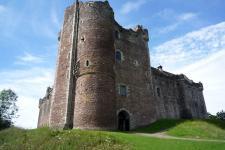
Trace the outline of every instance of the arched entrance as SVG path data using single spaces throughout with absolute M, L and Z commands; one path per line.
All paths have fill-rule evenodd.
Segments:
M 130 117 L 128 113 L 125 111 L 123 110 L 119 112 L 118 117 L 118 130 L 123 131 L 129 131 L 130 129 Z

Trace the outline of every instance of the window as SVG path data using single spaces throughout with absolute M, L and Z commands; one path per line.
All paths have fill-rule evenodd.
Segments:
M 82 36 L 81 39 L 82 42 L 86 41 L 85 40 L 84 36 Z
M 116 61 L 118 62 L 121 62 L 122 58 L 122 55 L 120 51 L 116 51 L 116 55 L 115 53 L 116 57 Z
M 90 64 L 88 60 L 87 59 L 85 65 L 87 68 Z
M 58 41 L 62 40 L 61 39 L 60 34 L 58 37 Z
M 120 39 L 120 35 L 119 31 L 115 31 L 115 37 L 116 39 Z
M 160 89 L 161 88 L 157 88 L 157 96 L 160 97 L 161 96 Z
M 140 65 L 139 64 L 137 60 L 134 60 L 134 64 L 136 67 Z
M 122 96 L 127 96 L 127 86 L 125 85 L 120 85 L 119 88 L 119 95 Z

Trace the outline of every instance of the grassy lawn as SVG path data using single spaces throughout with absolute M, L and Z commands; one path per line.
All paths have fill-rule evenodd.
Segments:
M 166 134 L 179 137 L 202 138 L 200 139 L 218 139 L 225 140 L 225 121 L 217 120 L 161 120 L 159 121 L 158 121 L 149 126 L 142 128 L 136 130 L 136 131 L 146 133 L 151 133 L 162 132 L 162 131 L 166 132 Z
M 15 150 L 37 149 L 38 150 L 65 150 L 69 149 L 76 150 L 115 150 L 128 150 L 132 149 L 137 150 L 190 150 L 225 150 L 225 143 L 213 142 L 203 142 L 178 140 L 162 139 L 153 138 L 125 133 L 114 132 L 94 131 L 69 130 L 63 131 L 54 131 L 47 128 L 38 129 L 30 130 L 26 130 L 15 128 L 11 128 L 6 130 L 0 131 L 0 149 Z
M 142 136 L 134 135 L 121 134 L 120 136 L 119 134 L 119 138 L 123 138 L 123 139 L 131 144 L 133 149 L 138 150 L 224 150 L 225 148 L 225 143 L 208 142 L 190 141 L 178 140 L 166 139 L 162 139 L 146 137 Z

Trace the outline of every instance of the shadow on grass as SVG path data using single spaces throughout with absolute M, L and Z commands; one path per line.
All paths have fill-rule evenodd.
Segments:
M 213 119 L 204 119 L 206 120 L 202 120 L 208 123 L 212 124 L 224 130 L 225 130 L 225 120 Z
M 185 120 L 166 119 L 162 119 L 162 120 L 157 121 L 147 126 L 139 128 L 134 130 L 135 132 L 148 133 L 153 133 L 162 132 L 174 127 L 185 121 Z
M 174 119 L 163 119 L 158 121 L 157 121 L 145 127 L 143 127 L 133 130 L 134 132 L 147 133 L 152 133 L 163 132 L 175 127 L 182 123 L 186 122 L 187 121 L 201 121 L 206 122 L 210 124 L 212 124 L 224 130 L 225 130 L 225 121 L 220 120 L 216 119 L 208 119 L 198 120 L 200 119 L 194 120 L 196 119 L 191 120 L 179 119 L 180 120 Z

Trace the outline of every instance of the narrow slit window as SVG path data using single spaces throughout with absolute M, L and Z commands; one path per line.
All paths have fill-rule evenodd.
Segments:
M 160 88 L 157 88 L 157 96 L 160 97 L 161 97 L 161 95 Z
M 86 63 L 86 67 L 90 66 L 89 65 L 89 61 L 87 59 Z
M 121 62 L 122 58 L 122 55 L 120 51 L 116 51 L 116 52 L 115 56 L 116 54 L 115 58 L 116 56 L 116 61 L 119 62 Z
M 120 35 L 119 31 L 115 31 L 115 37 L 116 39 L 120 39 Z
M 84 36 L 82 36 L 81 39 L 82 42 L 86 41 L 85 40 Z

